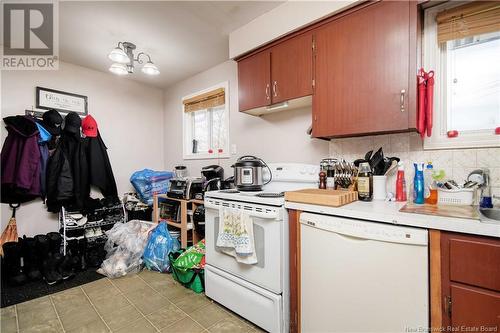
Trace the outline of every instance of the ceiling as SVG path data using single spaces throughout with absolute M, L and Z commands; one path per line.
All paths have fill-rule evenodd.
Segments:
M 129 41 L 137 44 L 137 52 L 143 51 L 150 54 L 153 62 L 157 65 L 161 72 L 158 76 L 146 76 L 137 67 L 134 74 L 123 77 L 161 88 L 164 88 L 220 63 L 228 59 L 228 36 L 230 32 L 283 3 L 282 1 L 120 1 L 59 1 L 60 60 L 105 72 L 107 71 L 112 62 L 106 57 L 119 41 Z

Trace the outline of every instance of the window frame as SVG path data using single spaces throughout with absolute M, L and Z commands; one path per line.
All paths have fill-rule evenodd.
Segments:
M 422 38 L 423 42 L 423 67 L 427 70 L 433 69 L 436 74 L 436 83 L 434 87 L 433 128 L 433 133 L 431 137 L 425 137 L 423 146 L 425 150 L 436 149 L 478 148 L 493 147 L 500 147 L 500 136 L 488 131 L 484 130 L 461 132 L 458 137 L 452 138 L 448 138 L 447 133 L 447 128 L 448 118 L 446 100 L 444 95 L 447 91 L 446 80 L 440 78 L 446 78 L 446 48 L 445 44 L 439 45 L 437 38 L 437 24 L 435 19 L 437 14 L 444 9 L 456 7 L 464 4 L 464 2 L 449 2 L 429 8 L 424 11 L 424 29 Z
M 185 107 L 183 102 L 182 105 L 182 114 L 183 124 L 182 128 L 183 142 L 183 159 L 188 160 L 207 159 L 230 158 L 230 119 L 229 121 L 230 113 L 230 105 L 229 82 L 225 81 L 208 88 L 193 93 L 186 96 L 182 97 L 181 102 L 185 100 L 220 88 L 224 88 L 224 92 L 225 102 L 224 106 L 225 120 L 225 126 L 227 130 L 227 144 L 222 153 L 218 153 L 218 149 L 214 149 L 213 153 L 199 153 L 193 154 L 191 151 L 191 142 L 194 123 L 194 119 L 190 116 L 190 112 L 185 112 Z M 213 129 L 210 127 L 209 132 L 212 133 Z M 212 115 L 210 115 L 211 122 L 212 124 Z

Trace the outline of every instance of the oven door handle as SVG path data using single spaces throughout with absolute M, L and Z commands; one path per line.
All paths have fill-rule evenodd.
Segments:
M 204 204 L 205 208 L 210 208 L 216 210 L 220 213 L 220 209 L 225 208 L 236 210 L 241 210 L 247 214 L 251 217 L 257 217 L 263 219 L 271 219 L 276 220 L 280 218 L 280 209 L 273 207 L 265 211 L 247 210 L 249 209 L 239 208 L 243 206 L 252 207 L 244 204 L 232 204 L 228 207 L 215 204 L 206 199 Z M 266 209 L 265 207 L 261 209 Z

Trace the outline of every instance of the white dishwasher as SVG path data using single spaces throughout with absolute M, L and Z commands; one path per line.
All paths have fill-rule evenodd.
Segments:
M 428 262 L 428 230 L 302 212 L 300 219 L 301 236 L 301 328 L 303 333 L 322 332 L 407 332 L 413 329 L 425 329 L 429 327 Z

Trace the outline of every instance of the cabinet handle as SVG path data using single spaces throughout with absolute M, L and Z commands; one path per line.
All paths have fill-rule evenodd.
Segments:
M 402 89 L 400 93 L 400 110 L 401 112 L 405 112 L 405 96 L 406 90 L 404 89 Z
M 275 97 L 279 96 L 277 94 L 277 81 L 273 81 L 273 96 Z
M 266 99 L 269 100 L 270 98 L 269 91 L 270 87 L 269 83 L 267 84 L 266 85 L 265 93 L 266 95 Z

